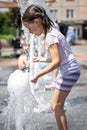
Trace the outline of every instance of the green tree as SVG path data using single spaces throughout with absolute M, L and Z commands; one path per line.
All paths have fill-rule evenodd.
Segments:
M 18 8 L 12 8 L 14 9 L 9 9 L 9 11 L 4 13 L 1 13 L 0 11 L 0 34 L 10 34 L 15 36 L 16 34 L 16 29 L 17 27 L 20 31 L 21 29 L 21 20 L 20 9 Z
M 9 22 L 12 26 L 17 27 L 21 27 L 21 19 L 20 8 L 11 8 L 8 13 L 10 18 L 10 21 Z
M 3 13 L 0 12 L 0 34 L 10 34 L 15 35 L 15 28 L 11 26 L 10 26 L 9 22 L 10 20 L 9 16 L 7 12 Z

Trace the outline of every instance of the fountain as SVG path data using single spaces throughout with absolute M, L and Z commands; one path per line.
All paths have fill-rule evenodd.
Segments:
M 31 34 L 29 37 L 29 35 L 25 36 L 29 39 L 26 40 L 29 41 L 30 45 L 30 50 L 29 48 L 30 52 L 29 51 L 30 59 L 30 80 L 33 76 L 35 71 L 35 73 L 40 70 L 37 68 L 40 68 L 38 63 L 33 63 L 32 61 L 32 57 L 34 54 L 33 49 L 34 51 L 34 47 L 35 39 L 37 39 L 37 43 L 36 43 L 38 47 L 38 51 L 37 49 L 38 54 L 36 55 L 41 56 L 41 54 L 40 49 L 41 51 L 40 47 L 41 41 L 41 37 L 35 37 L 35 36 Z M 53 19 L 49 10 L 44 0 L 38 0 L 38 2 L 37 4 L 37 0 L 26 0 L 24 1 L 22 0 L 17 1 L 19 2 L 19 4 L 21 11 L 20 9 L 21 13 L 21 16 L 23 14 L 25 10 L 29 5 L 34 4 L 42 6 L 46 9 L 46 11 L 50 17 L 52 19 Z M 36 85 L 30 82 L 30 85 L 31 91 L 35 98 L 38 103 L 38 107 L 37 111 L 41 112 L 42 111 L 46 109 L 47 109 L 48 104 L 46 107 L 46 104 L 44 105 L 43 106 L 44 98 L 40 97 L 38 97 L 38 94 L 37 96 L 34 90 L 34 88 L 36 88 L 40 87 L 40 82 L 45 79 L 40 78 L 37 84 Z M 26 32 L 29 31 L 23 26 L 25 33 L 25 35 L 30 33 Z M 35 110 L 36 112 L 36 109 Z
M 40 48 L 41 37 L 37 37 L 32 34 L 29 34 L 28 30 L 23 25 L 22 28 L 27 39 L 27 44 L 31 43 L 30 44 L 29 53 L 30 72 L 26 71 L 22 71 L 18 69 L 19 70 L 14 71 L 10 76 L 8 80 L 8 86 L 7 86 L 9 94 L 9 98 L 8 105 L 5 109 L 4 111 L 4 115 L 7 117 L 5 123 L 5 129 L 8 130 L 15 130 L 13 129 L 20 130 L 37 130 L 39 129 L 35 126 L 34 126 L 33 122 L 35 114 L 35 113 L 40 112 L 49 112 L 50 110 L 49 103 L 45 100 L 44 99 L 45 95 L 45 91 L 44 88 L 40 87 L 42 82 L 43 81 L 47 80 L 47 75 L 42 77 L 42 79 L 41 77 L 36 85 L 30 82 L 29 84 L 29 79 L 31 79 L 35 72 L 36 73 L 40 67 L 39 68 L 39 63 L 33 63 L 32 61 L 32 57 L 34 54 L 34 46 L 36 43 L 38 47 L 37 54 L 39 56 L 41 56 L 41 52 L 38 50 L 42 50 Z M 26 8 L 30 5 L 34 3 L 42 6 L 47 10 L 49 17 L 50 15 L 50 13 L 44 1 L 45 0 L 38 0 L 38 2 L 37 4 L 37 0 L 18 0 L 19 5 L 21 13 L 21 15 L 22 15 Z

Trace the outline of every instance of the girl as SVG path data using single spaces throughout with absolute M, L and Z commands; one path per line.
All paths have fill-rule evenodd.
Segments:
M 80 68 L 71 50 L 69 45 L 66 41 L 64 35 L 61 34 L 55 27 L 53 23 L 47 14 L 43 7 L 36 5 L 32 5 L 28 7 L 23 15 L 22 21 L 23 19 L 23 24 L 29 29 L 30 33 L 34 34 L 38 36 L 44 33 L 45 37 L 45 42 L 47 47 L 48 47 L 51 57 L 52 58 L 42 58 L 34 57 L 33 61 L 50 62 L 48 66 L 42 70 L 39 71 L 31 80 L 31 82 L 36 83 L 39 77 L 40 77 L 43 75 L 48 73 L 56 68 L 60 67 L 59 68 L 59 72 L 56 80 L 56 84 L 55 88 L 54 93 L 51 104 L 51 107 L 55 115 L 58 128 L 58 130 L 68 130 L 67 126 L 67 122 L 63 107 L 64 107 L 65 100 L 69 93 L 71 89 L 78 79 L 80 75 Z

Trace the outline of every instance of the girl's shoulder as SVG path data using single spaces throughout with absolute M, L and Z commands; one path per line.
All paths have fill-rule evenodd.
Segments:
M 59 39 L 59 35 L 61 35 L 59 31 L 55 28 L 51 28 L 47 34 L 46 37 L 45 41 L 47 45 L 48 46 L 52 45 L 50 44 L 58 43 L 60 38 Z
M 51 28 L 50 29 L 47 33 L 47 37 L 51 35 L 55 37 L 55 36 L 58 37 L 64 37 L 64 36 L 57 28 L 53 27 Z
M 51 28 L 50 29 L 47 34 L 55 34 L 55 32 L 58 33 L 60 31 L 53 27 Z
M 46 39 L 50 39 L 48 38 L 52 39 L 57 38 L 57 39 L 61 39 L 62 38 L 63 40 L 64 36 L 59 30 L 54 27 L 53 27 L 47 32 Z

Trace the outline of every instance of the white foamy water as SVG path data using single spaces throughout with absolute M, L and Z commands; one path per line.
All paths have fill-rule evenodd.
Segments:
M 30 78 L 29 72 L 25 72 L 18 69 L 11 74 L 8 79 L 8 84 L 7 88 L 9 93 L 9 97 L 8 106 L 4 109 L 3 113 L 5 117 L 5 129 L 8 130 L 12 130 L 14 126 L 15 130 L 32 130 L 32 129 L 31 125 L 33 121 L 34 117 L 34 113 L 46 112 L 50 112 L 50 107 L 48 101 L 47 103 L 46 95 L 43 94 L 45 94 L 45 90 L 41 88 L 36 88 L 35 89 L 33 85 L 32 87 L 34 88 L 32 92 L 29 82 L 29 76 Z M 47 78 L 47 77 L 41 80 L 43 80 L 43 83 Z M 39 82 L 38 85 L 41 85 L 41 82 Z M 44 98 L 45 96 L 45 100 Z
M 32 117 L 33 109 L 35 106 L 36 102 L 33 95 L 32 96 L 31 90 L 29 84 L 29 72 L 25 72 L 20 70 L 17 70 L 13 72 L 10 76 L 8 80 L 8 84 L 7 88 L 9 93 L 9 98 L 8 105 L 5 109 L 3 114 L 7 117 L 5 121 L 5 128 L 8 130 L 12 130 L 11 126 L 12 127 L 13 125 L 16 129 L 17 130 L 22 130 L 23 128 L 26 124 L 26 122 L 32 120 Z

